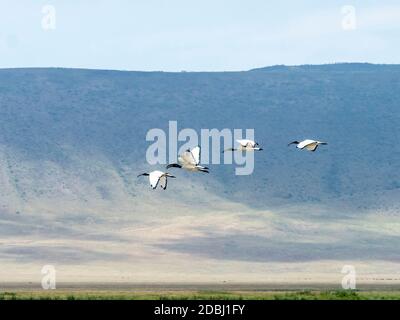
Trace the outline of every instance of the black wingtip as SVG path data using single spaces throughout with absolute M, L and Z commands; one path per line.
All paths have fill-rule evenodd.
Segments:
M 178 164 L 174 163 L 175 164 L 168 164 L 166 167 L 166 169 L 173 168 L 171 167 L 181 168 L 182 166 Z
M 143 173 L 141 174 L 140 174 L 136 177 L 145 176 L 149 176 L 149 174 L 147 173 Z

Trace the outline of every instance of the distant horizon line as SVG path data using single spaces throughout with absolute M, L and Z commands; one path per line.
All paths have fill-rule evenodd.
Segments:
M 259 71 L 269 69 L 297 68 L 306 67 L 320 67 L 341 66 L 346 65 L 369 66 L 400 66 L 400 63 L 383 63 L 361 62 L 334 62 L 332 63 L 308 64 L 296 64 L 292 65 L 288 64 L 278 64 L 259 67 L 249 69 L 245 70 L 219 70 L 215 71 L 211 70 L 198 71 L 186 70 L 173 71 L 155 70 L 139 70 L 117 69 L 98 68 L 70 67 L 59 67 L 55 66 L 39 67 L 0 67 L 0 70 L 25 70 L 30 69 L 36 70 L 51 69 L 74 70 L 97 71 L 124 72 L 152 73 L 237 73 L 255 71 Z

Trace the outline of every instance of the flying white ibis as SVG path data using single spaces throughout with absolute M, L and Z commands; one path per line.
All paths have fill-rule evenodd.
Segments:
M 300 142 L 296 141 L 294 141 L 288 144 L 288 146 L 295 144 L 297 148 L 301 149 L 305 149 L 312 152 L 316 151 L 319 145 L 328 145 L 326 144 L 328 143 L 319 141 L 307 139 Z
M 200 161 L 200 154 L 201 150 L 199 146 L 195 146 L 192 150 L 188 149 L 180 155 L 179 154 L 178 160 L 179 164 L 176 163 L 167 165 L 166 169 L 173 167 L 182 168 L 193 172 L 197 171 L 198 172 L 202 172 L 209 173 L 209 168 L 199 165 Z
M 143 176 L 149 176 L 149 178 L 150 186 L 154 189 L 156 189 L 159 183 L 164 190 L 167 188 L 167 178 L 174 178 L 176 177 L 172 175 L 167 172 L 162 172 L 157 170 L 149 173 L 145 173 L 138 175 L 138 177 Z
M 239 147 L 237 148 L 229 148 L 224 150 L 223 152 L 228 151 L 259 151 L 263 150 L 259 145 L 258 143 L 252 140 L 244 139 L 237 139 L 239 140 L 235 140 L 239 143 Z

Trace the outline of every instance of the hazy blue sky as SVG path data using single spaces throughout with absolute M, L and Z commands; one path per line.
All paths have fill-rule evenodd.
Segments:
M 0 67 L 68 67 L 137 70 L 193 71 L 210 70 L 243 70 L 275 64 L 314 64 L 350 61 L 384 63 L 400 63 L 400 0 L 362 0 L 344 1 L 282 0 L 277 1 L 259 0 L 109 0 L 47 0 L 0 0 Z M 55 6 L 55 29 L 42 28 L 42 21 L 47 14 L 41 11 L 45 5 Z M 344 5 L 355 6 L 356 29 L 344 29 L 341 23 L 349 17 L 348 11 L 341 12 Z

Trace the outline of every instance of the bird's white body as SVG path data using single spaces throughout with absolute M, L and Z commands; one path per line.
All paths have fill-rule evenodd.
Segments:
M 164 177 L 165 173 L 157 170 L 149 173 L 149 181 L 152 188 L 155 189 L 160 181 L 164 182 L 164 178 L 166 181 L 165 175 Z
M 178 161 L 179 165 L 176 164 L 168 165 L 167 168 L 174 167 L 178 167 L 194 172 L 199 171 L 208 173 L 208 168 L 200 165 L 200 154 L 201 150 L 199 146 L 197 146 L 190 150 L 191 149 L 189 149 L 184 152 L 180 155 L 179 154 Z
M 140 176 L 144 175 L 149 177 L 150 186 L 154 189 L 156 189 L 158 185 L 158 184 L 165 190 L 167 187 L 167 179 L 168 177 L 175 178 L 175 177 L 166 172 L 156 170 L 149 173 L 145 173 L 138 176 Z
M 314 152 L 318 147 L 320 145 L 325 145 L 328 143 L 316 140 L 307 139 L 300 142 L 295 141 L 289 144 L 296 144 L 296 147 L 299 149 L 306 149 L 306 150 Z
M 239 145 L 239 146 L 237 149 L 231 148 L 224 150 L 227 151 L 259 151 L 263 150 L 263 149 L 259 147 L 258 143 L 252 140 L 246 139 L 238 139 L 236 140 Z

